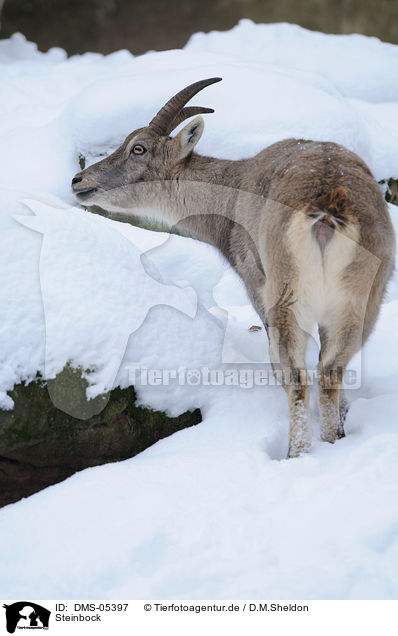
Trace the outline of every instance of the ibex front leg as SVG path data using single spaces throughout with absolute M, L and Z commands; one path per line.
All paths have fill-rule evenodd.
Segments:
M 268 334 L 270 342 L 270 354 L 274 370 L 281 376 L 281 380 L 286 391 L 288 399 L 290 419 L 289 442 L 288 457 L 297 457 L 301 454 L 310 450 L 311 444 L 311 430 L 308 414 L 308 391 L 307 372 L 305 366 L 305 354 L 308 338 L 308 334 L 301 329 L 291 307 L 294 303 L 293 294 L 285 287 L 278 302 L 274 305 L 268 313 Z

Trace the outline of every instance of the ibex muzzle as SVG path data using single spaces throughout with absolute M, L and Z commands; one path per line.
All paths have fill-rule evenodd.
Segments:
M 214 78 L 193 83 L 169 100 L 147 127 L 135 130 L 112 155 L 77 174 L 72 181 L 72 188 L 79 202 L 130 215 L 154 217 L 172 226 L 177 225 L 186 234 L 215 245 L 224 255 L 243 280 L 250 298 L 268 333 L 272 363 L 281 378 L 287 393 L 290 413 L 289 456 L 294 458 L 311 447 L 311 429 L 308 416 L 308 387 L 305 354 L 309 335 L 314 325 L 318 325 L 321 347 L 317 372 L 322 439 L 331 442 L 344 435 L 344 424 L 347 408 L 342 382 L 348 363 L 366 340 L 374 327 L 394 264 L 395 238 L 386 203 L 369 169 L 357 155 L 334 143 L 289 139 L 272 145 L 252 158 L 236 161 L 221 160 L 193 153 L 205 125 L 202 117 L 196 117 L 172 139 L 169 134 L 187 117 L 214 111 L 200 107 L 186 107 L 186 103 L 200 90 L 220 80 Z

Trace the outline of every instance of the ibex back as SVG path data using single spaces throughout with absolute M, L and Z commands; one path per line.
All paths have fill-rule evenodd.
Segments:
M 188 235 L 216 246 L 244 281 L 250 298 L 268 333 L 272 366 L 280 372 L 288 397 L 290 417 L 289 456 L 294 458 L 311 447 L 311 429 L 308 417 L 308 387 L 305 356 L 308 337 L 314 325 L 318 325 L 321 346 L 318 367 L 319 401 L 322 439 L 331 442 L 344 435 L 344 420 L 348 409 L 341 382 L 348 363 L 366 340 L 374 327 L 394 262 L 395 246 L 394 233 L 385 201 L 369 169 L 357 155 L 334 143 L 291 139 L 273 144 L 252 158 L 235 161 L 222 160 L 198 155 L 193 151 L 203 132 L 204 120 L 198 115 L 173 138 L 169 134 L 188 117 L 213 111 L 207 108 L 184 106 L 198 91 L 220 79 L 214 78 L 193 83 L 169 100 L 147 127 L 135 130 L 113 154 L 77 174 L 71 183 L 78 201 L 86 206 L 96 205 L 108 211 L 156 218 Z

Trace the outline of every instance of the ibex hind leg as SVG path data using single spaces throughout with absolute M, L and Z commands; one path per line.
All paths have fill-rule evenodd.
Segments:
M 295 301 L 285 290 L 281 294 L 279 301 L 272 307 L 267 316 L 268 330 L 268 335 L 270 343 L 270 352 L 272 364 L 287 393 L 290 420 L 288 457 L 297 457 L 311 449 L 311 429 L 309 421 L 307 372 L 305 366 L 305 354 L 308 338 L 308 334 L 302 330 L 298 324 L 291 306 Z
M 339 396 L 339 424 L 338 437 L 339 439 L 345 437 L 345 432 L 344 428 L 347 415 L 349 408 L 349 403 L 345 395 L 344 388 L 341 386 Z
M 319 380 L 319 404 L 321 420 L 321 440 L 333 443 L 338 439 L 344 436 L 344 423 L 341 419 L 340 414 L 340 408 L 339 397 L 340 387 L 333 386 L 334 382 L 330 382 L 328 373 L 321 374 Z
M 324 328 L 319 329 L 321 344 L 320 358 L 318 368 L 319 403 L 321 424 L 321 440 L 332 443 L 345 436 L 344 427 L 346 417 L 348 410 L 348 404 L 343 387 L 343 379 L 348 363 L 356 352 L 360 349 L 362 340 L 362 331 L 361 327 L 347 320 L 342 322 L 339 328 L 330 329 Z
M 306 384 L 306 371 L 303 369 L 295 369 L 294 372 L 299 378 L 297 383 L 285 387 L 287 392 L 289 407 L 290 422 L 289 435 L 289 442 L 288 457 L 291 458 L 299 456 L 310 451 L 312 438 L 308 410 L 308 388 Z

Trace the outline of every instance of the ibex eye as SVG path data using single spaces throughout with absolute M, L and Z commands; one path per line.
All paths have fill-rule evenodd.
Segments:
M 146 152 L 146 148 L 142 145 L 141 144 L 138 144 L 134 145 L 131 151 L 131 153 L 138 155 L 142 155 Z

